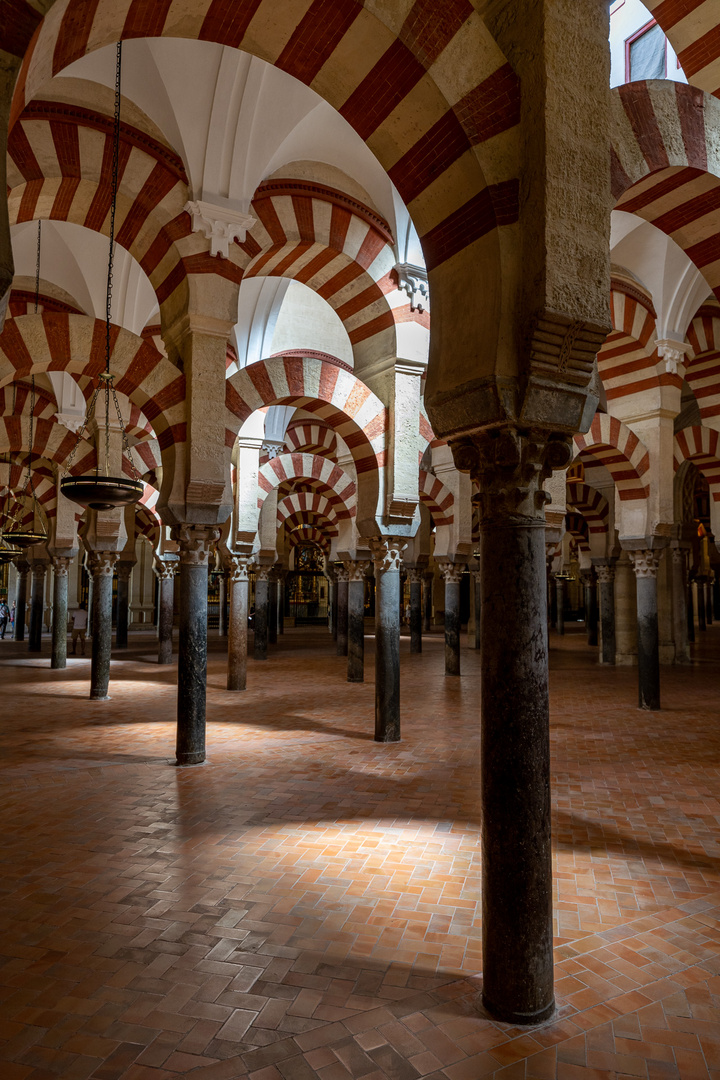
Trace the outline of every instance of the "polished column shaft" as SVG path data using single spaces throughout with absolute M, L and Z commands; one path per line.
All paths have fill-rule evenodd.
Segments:
M 479 570 L 473 570 L 471 573 L 471 601 L 474 606 L 474 631 L 471 643 L 471 647 L 478 651 L 481 647 L 481 611 L 482 607 L 481 598 L 482 594 L 481 589 L 481 574 Z
M 701 631 L 706 631 L 707 627 L 706 617 L 704 581 L 700 578 L 696 578 L 697 610 L 698 629 Z
M 559 635 L 564 635 L 565 629 L 564 623 L 565 603 L 565 580 L 559 576 L 556 576 L 556 628 Z
M 460 582 L 464 568 L 462 564 L 455 564 L 448 562 L 438 564 L 445 583 L 445 675 L 450 676 L 460 676 Z
M 228 632 L 228 664 L 227 689 L 231 691 L 241 691 L 246 689 L 247 681 L 248 604 L 249 589 L 248 560 L 242 556 L 232 556 L 229 561 L 230 609 Z
M 400 674 L 399 651 L 400 629 L 399 612 L 400 568 L 405 542 L 388 539 L 372 541 L 376 586 L 375 647 L 375 740 L 381 742 L 394 742 L 400 740 Z
M 268 615 L 270 566 L 256 566 L 255 595 L 254 638 L 253 656 L 255 660 L 262 661 L 267 660 L 268 652 Z
M 272 570 L 269 577 L 268 582 L 267 621 L 267 634 L 268 644 L 277 644 L 277 593 L 278 593 L 276 572 Z
M 35 652 L 40 652 L 42 647 L 42 627 L 44 603 L 45 579 L 47 564 L 43 563 L 34 563 L 32 569 L 31 603 L 28 642 L 28 651 Z
M 695 643 L 695 624 L 694 601 L 693 586 L 692 582 L 688 582 L 687 591 L 687 630 L 689 643 Z
M 117 552 L 92 552 L 90 560 L 93 582 L 92 605 L 92 633 L 90 698 L 94 700 L 106 700 L 108 696 L 112 639 L 112 584 L 114 568 L 119 556 Z
M 688 621 L 687 600 L 688 590 L 686 576 L 686 552 L 684 548 L 677 546 L 672 549 L 672 603 L 673 633 L 675 649 L 675 663 L 689 663 L 690 657 L 688 635 Z
M 347 609 L 348 647 L 347 682 L 364 682 L 364 651 L 365 629 L 364 621 L 365 599 L 365 573 L 370 563 L 364 561 L 345 561 L 345 571 L 348 575 L 347 588 Z
M 345 568 L 337 570 L 337 625 L 336 648 L 337 656 L 348 656 L 348 572 Z
M 179 766 L 199 764 L 205 760 L 206 748 L 207 619 L 208 567 L 210 544 L 219 537 L 219 529 L 195 525 L 181 525 L 172 529 L 172 536 L 179 548 L 179 636 L 176 762 Z
M 422 650 L 422 572 L 415 568 L 408 571 L 410 596 L 410 654 L 420 654 Z
M 64 669 L 67 665 L 67 635 L 68 613 L 68 570 L 71 558 L 55 556 L 53 560 L 53 605 L 51 663 L 51 669 Z
M 640 709 L 655 710 L 660 709 L 659 625 L 658 627 L 657 576 L 659 561 L 658 551 L 645 549 L 629 552 L 636 578 L 638 671 L 638 700 Z
M 587 644 L 592 647 L 598 646 L 598 627 L 597 594 L 594 570 L 583 573 L 582 579 L 584 588 L 585 616 L 587 639 Z
M 16 565 L 17 572 L 15 621 L 14 626 L 14 640 L 19 641 L 23 641 L 25 636 L 25 622 L 28 578 L 30 573 L 30 564 L 24 560 L 17 560 Z
M 432 610 L 433 604 L 432 593 L 434 578 L 433 573 L 429 572 L 423 575 L 423 633 L 430 633 L 432 618 Z
M 155 572 L 158 579 L 158 664 L 163 665 L 171 664 L 173 660 L 174 585 L 175 576 L 178 568 L 176 563 L 160 562 L 156 565 Z
M 117 587 L 116 628 L 116 646 L 122 648 L 128 646 L 129 598 L 129 582 L 133 564 L 125 561 L 120 561 L 117 566 Z
M 600 662 L 604 664 L 615 664 L 616 658 L 615 605 L 614 583 L 615 573 L 613 565 L 602 565 L 597 567 L 597 571 L 599 586 L 600 612 L 601 644 Z
M 228 634 L 228 613 L 227 609 L 228 589 L 228 571 L 224 568 L 219 578 L 219 612 L 218 633 L 220 637 L 226 637 Z

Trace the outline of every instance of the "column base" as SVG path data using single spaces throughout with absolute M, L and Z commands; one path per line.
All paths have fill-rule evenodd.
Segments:
M 206 762 L 206 757 L 205 753 L 193 753 L 189 754 L 177 755 L 175 765 L 178 767 L 182 767 L 202 764 Z
M 531 1013 L 519 1012 L 512 1011 L 508 1012 L 496 1007 L 488 1001 L 483 993 L 481 997 L 483 1008 L 493 1017 L 504 1022 L 522 1025 L 535 1025 L 543 1022 L 552 1017 L 556 1009 L 554 996 L 549 1005 Z
M 92 700 L 103 701 L 107 701 L 111 700 L 110 696 L 107 693 L 94 690 L 91 690 L 89 697 Z
M 380 735 L 376 734 L 373 740 L 381 743 L 389 743 L 400 742 L 401 738 L 399 734 L 389 733 L 384 735 Z
M 352 683 L 364 683 L 364 676 L 358 677 L 353 677 L 347 676 L 347 682 Z

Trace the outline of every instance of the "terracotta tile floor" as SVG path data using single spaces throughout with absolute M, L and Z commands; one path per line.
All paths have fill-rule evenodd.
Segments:
M 552 1022 L 527 1030 L 493 1022 L 479 1013 L 480 926 L 477 791 L 478 655 L 463 648 L 463 678 L 444 678 L 441 636 L 427 640 L 423 657 L 411 657 L 403 639 L 403 743 L 387 746 L 373 743 L 372 657 L 365 685 L 349 685 L 325 632 L 288 632 L 266 665 L 250 663 L 250 690 L 227 694 L 221 642 L 214 638 L 209 667 L 209 764 L 185 771 L 173 768 L 174 671 L 153 663 L 153 641 L 137 635 L 113 663 L 111 702 L 87 700 L 88 660 L 73 660 L 65 672 L 49 672 L 48 661 L 7 640 L 0 644 L 3 744 L 0 994 L 0 1079 L 163 1080 L 180 1075 L 213 1080 L 249 1076 L 254 1080 L 413 1080 L 476 1080 L 489 1075 L 588 1080 L 604 1077 L 720 1078 L 720 624 L 712 625 L 688 669 L 663 669 L 663 712 L 649 715 L 636 710 L 635 671 L 598 668 L 579 631 L 552 641 L 551 663 L 558 1012 Z

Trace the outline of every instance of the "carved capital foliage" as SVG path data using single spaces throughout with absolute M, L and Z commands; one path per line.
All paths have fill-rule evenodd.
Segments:
M 365 581 L 366 573 L 370 565 L 369 561 L 356 560 L 347 560 L 343 562 L 348 581 Z
M 115 566 L 119 559 L 119 553 L 110 551 L 95 551 L 89 558 L 93 578 L 104 577 L 112 577 Z
M 163 581 L 173 579 L 178 570 L 178 561 L 168 562 L 161 560 L 156 560 L 153 567 L 154 572 L 159 581 Z
M 32 576 L 34 580 L 44 580 L 47 568 L 47 564 L 42 562 L 35 562 L 32 566 Z
M 464 565 L 447 562 L 442 562 L 438 564 L 441 575 L 446 584 L 459 584 L 464 571 Z
M 348 581 L 350 576 L 349 571 L 346 563 L 342 567 L 338 567 L 336 573 L 337 577 L 337 581 L 341 583 Z
M 60 578 L 67 577 L 71 559 L 67 557 L 55 556 L 52 561 L 53 568 L 55 576 Z
M 272 567 L 267 565 L 256 565 L 255 570 L 256 581 L 269 581 L 272 573 Z
M 660 559 L 660 553 L 655 550 L 647 549 L 643 550 L 629 551 L 628 554 L 633 566 L 634 571 L 637 578 L 656 578 Z
M 233 584 L 249 581 L 249 570 L 248 568 L 249 558 L 241 555 L 232 555 L 227 558 L 227 568 L 229 576 L 229 581 Z
M 423 579 L 423 571 L 418 568 L 412 568 L 412 567 L 408 569 L 408 580 L 410 584 L 421 584 Z
M 592 587 L 595 583 L 595 572 L 592 570 L 586 570 L 581 572 L 580 576 L 582 584 L 586 587 Z
M 686 549 L 680 546 L 672 548 L 672 558 L 673 564 L 679 565 L 684 568 L 686 561 Z
M 596 567 L 598 582 L 601 584 L 613 583 L 615 576 L 615 570 L 614 566 L 606 565 L 600 565 Z
M 26 559 L 21 558 L 19 559 L 15 559 L 14 561 L 17 571 L 21 576 L 25 576 L 29 573 L 31 568 L 30 564 Z
M 118 562 L 117 569 L 117 577 L 119 581 L 129 581 L 132 570 L 134 566 L 134 563 L 122 560 Z
M 402 565 L 402 557 L 408 541 L 402 538 L 387 537 L 382 539 L 378 538 L 370 540 L 369 544 L 373 557 L 373 561 L 376 574 L 391 572 L 399 572 Z
M 171 534 L 172 538 L 177 544 L 179 549 L 180 563 L 191 566 L 207 565 L 210 547 L 212 543 L 217 541 L 220 535 L 220 529 L 210 526 L 184 524 L 173 527 Z
M 566 467 L 572 458 L 571 435 L 542 429 L 525 429 L 507 427 L 479 433 L 450 442 L 457 470 L 470 473 L 480 492 L 473 498 L 478 506 L 481 522 L 492 523 L 515 518 L 517 524 L 544 522 L 544 508 L 550 497 L 542 485 L 553 470 Z

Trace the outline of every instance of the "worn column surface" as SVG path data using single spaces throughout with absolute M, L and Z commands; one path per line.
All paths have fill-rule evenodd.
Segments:
M 129 582 L 133 564 L 122 560 L 117 563 L 117 584 L 116 647 L 127 647 L 128 641 L 129 595 Z
M 672 603 L 673 631 L 675 650 L 675 663 L 689 663 L 690 657 L 688 634 L 688 622 L 687 599 L 688 592 L 687 579 L 687 560 L 686 551 L 683 547 L 675 546 L 672 550 Z
M 277 579 L 274 567 L 270 573 L 268 580 L 267 622 L 267 634 L 268 644 L 277 644 Z
M 93 552 L 89 559 L 93 577 L 92 614 L 91 674 L 90 698 L 94 700 L 108 700 L 112 638 L 112 582 L 115 565 L 120 557 L 116 552 L 100 551 Z
M 224 566 L 219 577 L 219 611 L 218 634 L 221 638 L 228 636 L 227 613 L 228 587 L 228 571 Z
M 52 561 L 53 569 L 53 607 L 52 628 L 51 669 L 64 669 L 67 665 L 68 602 L 68 570 L 71 560 L 67 557 L 55 556 Z
M 230 612 L 228 631 L 228 661 L 227 690 L 232 691 L 241 691 L 246 689 L 247 681 L 248 604 L 249 588 L 248 558 L 234 555 L 229 560 Z
M 31 602 L 28 641 L 28 652 L 40 652 L 42 648 L 42 625 L 44 606 L 45 579 L 47 564 L 43 562 L 33 563 L 32 573 Z
M 423 620 L 422 605 L 422 571 L 416 568 L 411 568 L 408 572 L 410 596 L 410 654 L 420 654 L 422 650 L 422 624 Z
M 25 559 L 19 559 L 14 562 L 17 570 L 15 622 L 13 638 L 17 641 L 23 641 L 25 636 L 25 621 L 27 597 L 27 587 L 30 570 L 30 565 Z
M 255 592 L 254 640 L 253 656 L 255 660 L 264 661 L 268 656 L 268 613 L 269 591 L 269 576 L 272 569 L 268 566 L 256 565 Z
M 391 538 L 371 542 L 376 582 L 375 648 L 375 740 L 381 742 L 394 742 L 400 740 L 400 672 L 399 651 L 400 633 L 399 610 L 400 568 L 406 541 Z
M 337 620 L 336 651 L 338 656 L 348 656 L 348 571 L 344 568 L 338 568 L 336 589 L 337 597 Z
M 365 578 L 369 563 L 365 561 L 355 561 L 347 560 L 344 565 L 348 576 L 347 587 L 347 625 L 348 647 L 347 682 L 364 682 L 364 646 L 365 630 L 364 619 L 365 597 Z
M 697 614 L 698 629 L 701 631 L 706 631 L 707 627 L 705 605 L 705 599 L 704 580 L 700 578 L 696 578 Z
M 600 633 L 601 643 L 600 662 L 604 664 L 615 664 L 616 643 L 615 624 L 615 604 L 614 585 L 615 573 L 613 565 L 598 565 L 597 572 L 599 589 L 600 611 Z
M 584 571 L 582 577 L 584 589 L 585 616 L 587 639 L 588 646 L 594 647 L 598 645 L 597 589 L 594 571 Z
M 482 605 L 481 600 L 482 592 L 481 571 L 478 569 L 471 571 L 471 601 L 474 605 L 474 631 L 470 644 L 472 649 L 479 650 L 481 647 L 481 615 Z
M 284 635 L 284 617 L 285 595 L 285 576 L 286 572 L 284 568 L 277 571 L 277 631 L 279 635 Z
M 425 634 L 430 633 L 432 618 L 432 594 L 434 575 L 432 572 L 428 572 L 423 575 L 423 618 L 422 627 Z
M 656 550 L 645 549 L 629 552 L 636 578 L 637 615 L 638 681 L 638 701 L 640 709 L 655 710 L 660 709 L 660 685 L 659 640 L 657 591 L 657 574 L 659 562 L 659 554 Z
M 448 562 L 439 563 L 439 568 L 445 583 L 445 676 L 460 676 L 460 582 L 464 568 L 463 564 L 455 564 Z
M 693 583 L 689 580 L 687 588 L 686 600 L 687 606 L 687 625 L 688 639 L 689 643 L 695 643 L 695 621 L 694 604 Z
M 174 582 L 178 567 L 178 563 L 162 562 L 158 560 L 154 569 L 158 580 L 158 619 L 157 623 L 158 641 L 158 664 L 163 665 L 171 664 L 173 659 L 174 586 Z
M 557 574 L 555 578 L 556 594 L 556 628 L 559 635 L 564 635 L 565 592 L 565 580 Z
M 338 626 L 338 604 L 337 573 L 335 569 L 328 571 L 329 591 L 329 604 L 328 604 L 331 634 L 334 640 L 337 640 Z
M 210 545 L 219 537 L 219 530 L 212 527 L 186 524 L 172 528 L 172 536 L 179 548 L 179 636 L 176 765 L 181 766 L 200 764 L 205 760 L 206 750 L 207 617 L 208 565 Z

